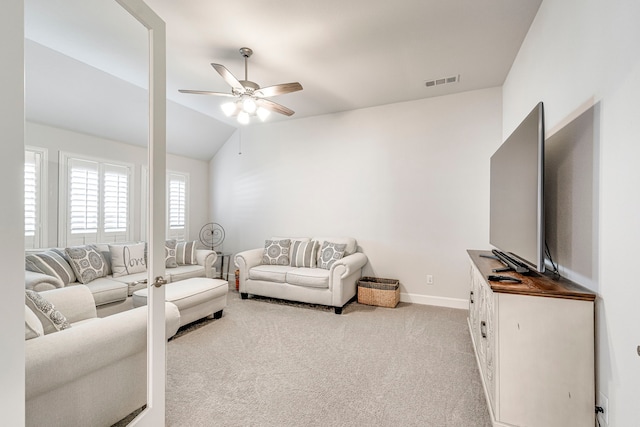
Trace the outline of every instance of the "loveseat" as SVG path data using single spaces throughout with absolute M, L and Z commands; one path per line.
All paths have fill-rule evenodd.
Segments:
M 146 246 L 144 242 L 86 245 L 67 248 L 55 248 L 31 250 L 26 252 L 25 287 L 37 292 L 82 284 L 86 285 L 92 293 L 100 316 L 111 314 L 131 308 L 132 304 L 122 304 L 131 301 L 132 292 L 146 287 L 147 272 L 146 267 Z M 215 251 L 197 248 L 196 242 L 178 242 L 169 239 L 165 244 L 166 268 L 165 279 L 170 283 L 194 277 L 214 277 L 217 255 Z
M 88 287 L 83 285 L 76 285 L 33 294 L 43 297 L 46 302 L 53 304 L 52 310 L 37 302 L 34 307 L 32 298 L 26 298 L 25 313 L 26 426 L 110 426 L 146 403 L 146 383 L 147 307 L 141 307 L 104 318 L 97 318 L 93 296 Z M 173 336 L 179 328 L 180 316 L 178 308 L 168 301 L 165 305 L 166 327 L 165 338 Z M 62 313 L 63 317 L 54 315 L 54 311 Z
M 239 290 L 243 299 L 248 298 L 249 294 L 334 307 L 335 314 L 341 314 L 345 304 L 355 297 L 357 289 L 357 282 L 361 275 L 362 268 L 369 261 L 364 254 L 358 251 L 356 239 L 347 237 L 285 238 L 277 237 L 265 241 L 265 247 L 240 252 L 235 257 L 235 263 L 239 270 Z

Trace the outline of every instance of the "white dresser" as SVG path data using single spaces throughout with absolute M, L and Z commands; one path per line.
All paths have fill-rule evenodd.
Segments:
M 570 281 L 535 273 L 525 276 L 512 272 L 498 273 L 520 278 L 523 283 L 490 282 L 486 279 L 493 269 L 504 267 L 498 260 L 479 256 L 492 254 L 487 251 L 468 250 L 471 261 L 471 285 L 469 303 L 469 327 L 492 420 L 495 426 L 547 427 L 594 426 L 595 421 L 594 344 L 594 293 Z

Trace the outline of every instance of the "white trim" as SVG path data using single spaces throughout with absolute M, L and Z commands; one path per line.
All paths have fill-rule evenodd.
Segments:
M 469 302 L 467 299 L 460 299 L 454 298 L 434 296 L 419 294 L 400 293 L 400 301 L 418 304 L 444 307 L 468 310 Z

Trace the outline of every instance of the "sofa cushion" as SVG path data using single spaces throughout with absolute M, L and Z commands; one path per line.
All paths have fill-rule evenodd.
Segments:
M 317 241 L 294 241 L 291 246 L 290 261 L 290 265 L 294 267 L 303 267 L 312 268 L 316 267 L 316 263 Z
M 167 272 L 169 277 L 170 282 L 174 282 L 196 277 L 206 277 L 205 267 L 201 265 L 182 265 L 174 268 Z
M 78 246 L 66 248 L 65 252 L 77 278 L 80 283 L 86 284 L 98 278 L 106 276 L 107 269 L 106 262 L 102 254 L 95 245 L 87 245 L 85 246 Z
M 114 278 L 122 276 L 126 276 L 137 273 L 146 272 L 146 256 L 145 252 L 146 244 L 142 241 L 141 243 L 121 245 L 109 245 L 109 249 L 111 254 L 111 264 L 112 274 Z
M 177 243 L 176 248 L 176 260 L 178 265 L 193 265 L 197 264 L 196 249 L 197 242 L 193 241 L 191 242 L 181 242 Z
M 286 283 L 299 286 L 319 288 L 329 288 L 329 270 L 317 268 L 297 268 L 286 273 Z
M 165 240 L 165 268 L 174 268 L 178 267 L 176 255 L 177 240 L 173 239 L 171 240 Z
M 123 301 L 128 297 L 128 284 L 109 278 L 103 277 L 94 280 L 86 285 L 90 290 L 94 298 L 96 306 L 114 302 Z
M 59 249 L 52 249 L 43 252 L 26 254 L 25 259 L 25 268 L 29 271 L 40 273 L 60 279 L 64 285 L 76 281 L 76 276 L 71 266 L 67 260 L 64 252 Z
M 285 239 L 283 240 L 265 240 L 265 246 L 263 251 L 262 264 L 271 265 L 281 265 L 285 266 L 289 265 L 289 256 L 291 244 L 291 239 Z
M 30 290 L 25 290 L 25 305 L 34 312 L 42 324 L 45 335 L 46 334 L 66 329 L 70 327 L 70 325 L 64 315 L 58 311 L 52 303 L 48 301 L 37 292 Z
M 112 280 L 127 284 L 128 288 L 128 296 L 131 296 L 136 290 L 148 287 L 147 286 L 148 273 L 145 271 L 128 275 L 125 276 L 111 277 Z
M 295 269 L 296 268 L 286 265 L 259 265 L 254 267 L 249 270 L 249 279 L 256 280 L 260 280 L 281 283 L 285 283 L 287 273 Z
M 320 255 L 318 259 L 318 267 L 329 270 L 335 262 L 343 257 L 345 252 L 346 244 L 340 244 L 332 242 L 326 241 L 322 245 L 320 251 Z
M 35 313 L 25 304 L 25 340 L 32 339 L 44 335 L 44 329 L 42 324 Z

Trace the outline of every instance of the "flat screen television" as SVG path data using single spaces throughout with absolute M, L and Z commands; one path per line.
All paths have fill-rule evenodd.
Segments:
M 545 243 L 544 218 L 544 120 L 543 103 L 539 102 L 492 156 L 490 163 L 490 244 L 499 250 L 493 252 L 505 263 L 519 272 L 525 272 L 532 269 L 541 272 L 545 271 L 544 247 Z M 512 260 L 517 268 L 508 263 Z M 500 255 L 506 255 L 507 259 L 502 259 Z

